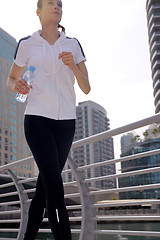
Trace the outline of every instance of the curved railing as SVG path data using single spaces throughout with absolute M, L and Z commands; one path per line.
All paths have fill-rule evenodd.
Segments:
M 125 206 L 135 206 L 141 204 L 160 205 L 160 199 L 136 200 L 138 201 L 132 200 L 128 201 L 126 200 L 105 202 L 102 201 L 98 202 L 97 199 L 101 197 L 102 200 L 106 200 L 106 194 L 113 193 L 117 193 L 133 191 L 142 191 L 146 189 L 160 189 L 160 183 L 144 185 L 142 186 L 132 186 L 123 188 L 105 189 L 92 189 L 89 184 L 98 181 L 113 179 L 143 174 L 159 172 L 160 171 L 160 167 L 149 168 L 136 171 L 121 173 L 110 175 L 86 179 L 84 173 L 88 169 L 99 167 L 140 158 L 160 154 L 160 149 L 155 150 L 125 157 L 104 161 L 80 167 L 77 167 L 71 157 L 68 157 L 68 163 L 71 169 L 64 170 L 63 174 L 73 173 L 75 181 L 64 183 L 64 188 L 71 187 L 76 190 L 75 192 L 69 193 L 65 193 L 65 200 L 70 199 L 75 200 L 73 205 L 67 205 L 67 209 L 70 214 L 74 212 L 74 216 L 70 215 L 70 223 L 80 222 L 81 228 L 71 230 L 73 234 L 79 234 L 79 240 L 96 240 L 98 235 L 116 235 L 149 236 L 160 237 L 160 232 L 150 231 L 137 231 L 113 230 L 97 229 L 97 223 L 103 221 L 139 221 L 143 220 L 150 221 L 160 221 L 160 216 L 152 213 L 146 215 L 142 214 L 132 215 L 125 214 L 105 215 L 106 214 L 100 215 L 100 209 L 105 208 Z M 12 235 L 12 239 L 22 240 L 25 231 L 27 220 L 28 210 L 32 195 L 35 190 L 35 184 L 36 178 L 24 178 L 24 179 L 16 177 L 12 170 L 14 167 L 27 163 L 25 162 L 33 161 L 33 157 L 29 157 L 0 167 L 1 178 L 4 178 L 7 183 L 0 184 L 0 233 L 4 235 L 0 239 L 6 240 L 9 239 L 5 234 L 10 232 Z M 128 125 L 111 130 L 74 142 L 72 146 L 72 149 L 78 148 L 82 146 L 118 135 L 156 122 L 160 122 L 160 113 L 153 116 L 133 123 Z M 38 232 L 50 233 L 50 229 L 45 227 Z M 49 222 L 45 215 L 44 219 L 44 223 Z

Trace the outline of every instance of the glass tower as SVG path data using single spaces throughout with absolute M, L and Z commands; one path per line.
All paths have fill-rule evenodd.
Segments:
M 23 127 L 23 119 L 25 104 L 18 103 L 15 99 L 15 94 L 9 91 L 6 85 L 6 83 L 11 65 L 12 65 L 13 61 L 14 54 L 17 44 L 16 40 L 1 28 L 0 29 L 0 165 L 2 165 L 30 156 L 30 152 L 28 147 L 25 141 Z M 13 170 L 16 175 L 28 177 L 34 176 L 34 163 L 28 163 L 15 168 Z
M 122 173 L 127 172 L 137 171 L 138 170 L 150 168 L 159 167 L 160 163 L 160 154 L 156 154 L 158 155 L 147 156 L 142 158 L 134 159 L 127 161 L 121 163 L 121 169 Z M 122 178 L 119 179 L 119 186 L 120 188 L 133 186 L 139 186 L 144 185 L 155 184 L 160 182 L 160 172 L 154 172 L 156 173 L 152 173 L 136 175 Z M 160 148 L 160 138 L 158 137 L 159 138 L 154 137 L 154 138 L 144 140 L 144 141 L 140 142 L 130 143 L 126 148 L 121 155 L 121 157 L 123 157 L 148 151 L 154 150 Z M 160 195 L 160 189 L 151 189 L 142 191 L 125 192 L 119 193 L 119 195 L 120 199 L 140 199 L 142 198 L 147 199 L 158 198 Z

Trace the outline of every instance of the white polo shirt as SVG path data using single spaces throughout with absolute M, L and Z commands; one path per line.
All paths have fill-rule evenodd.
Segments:
M 76 100 L 74 88 L 75 78 L 72 70 L 68 66 L 64 65 L 61 59 L 59 61 L 59 54 L 64 51 L 72 52 L 74 59 L 76 64 L 86 60 L 83 50 L 79 42 L 74 38 L 70 38 L 66 37 L 64 33 L 60 33 L 60 36 L 53 46 L 51 45 L 45 40 L 40 36 L 40 31 L 36 31 L 33 35 L 26 38 L 21 39 L 18 44 L 15 54 L 14 61 L 18 66 L 22 67 L 27 66 L 27 67 L 31 66 L 35 67 L 33 87 L 28 97 L 28 102 L 26 108 L 25 114 L 42 116 L 58 120 L 69 119 L 76 119 Z

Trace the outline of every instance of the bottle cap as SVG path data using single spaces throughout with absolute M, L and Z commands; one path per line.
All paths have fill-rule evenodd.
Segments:
M 35 67 L 31 66 L 29 67 L 29 71 L 34 72 L 35 71 Z

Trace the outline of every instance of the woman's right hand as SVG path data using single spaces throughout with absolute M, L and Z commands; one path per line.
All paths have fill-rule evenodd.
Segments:
M 21 78 L 21 76 L 23 73 L 24 67 L 20 67 L 14 63 L 13 64 L 10 70 L 7 82 L 7 86 L 9 90 L 16 93 L 27 94 L 28 94 L 30 90 L 27 85 L 28 84 L 24 81 L 25 80 Z
M 21 79 L 20 79 L 16 81 L 15 80 L 15 84 L 14 91 L 21 94 L 25 95 L 29 93 L 30 91 L 30 87 L 29 89 L 28 85 L 25 80 Z

